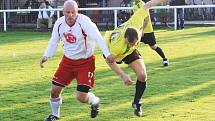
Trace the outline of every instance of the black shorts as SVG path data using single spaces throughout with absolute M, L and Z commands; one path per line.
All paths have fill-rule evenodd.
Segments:
M 156 44 L 156 39 L 154 33 L 154 32 L 150 33 L 145 33 L 143 37 L 141 37 L 141 42 L 145 43 L 143 44 L 147 44 L 151 46 L 152 46 Z
M 128 55 L 124 58 L 123 58 L 121 62 L 117 62 L 117 64 L 121 64 L 123 61 L 125 64 L 129 64 L 138 59 L 142 59 L 141 55 L 137 49 L 136 49 L 129 55 Z

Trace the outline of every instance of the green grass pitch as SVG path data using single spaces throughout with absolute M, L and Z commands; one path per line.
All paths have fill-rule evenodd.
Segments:
M 88 105 L 79 103 L 75 98 L 76 88 L 76 81 L 73 81 L 71 85 L 64 90 L 63 97 L 63 104 L 61 108 L 61 121 L 214 121 L 215 107 L 215 27 L 196 27 L 178 31 L 160 30 L 155 31 L 159 46 L 164 50 L 170 62 L 169 68 L 163 68 L 161 58 L 152 50 L 144 44 L 140 44 L 139 49 L 143 57 L 147 68 L 148 76 L 148 86 L 143 98 L 144 102 L 143 110 L 145 116 L 140 118 L 134 116 L 131 106 L 131 102 L 134 94 L 134 85 L 130 86 L 125 86 L 117 75 L 112 72 L 106 64 L 101 55 L 101 51 L 97 48 L 95 53 L 96 55 L 96 64 L 95 87 L 92 91 L 101 98 L 101 112 L 95 119 L 91 119 L 89 115 L 90 109 Z M 51 85 L 50 81 L 57 67 L 63 52 L 60 45 L 55 56 L 45 63 L 45 68 L 41 69 L 39 66 L 39 58 L 43 53 L 48 43 L 50 33 L 40 32 L 1 32 L 0 35 L 0 121 L 42 121 L 51 111 L 49 104 L 49 93 Z M 124 65 L 120 65 L 135 81 L 136 79 L 134 73 Z

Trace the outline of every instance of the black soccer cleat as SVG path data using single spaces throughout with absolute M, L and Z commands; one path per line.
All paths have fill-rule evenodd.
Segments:
M 95 104 L 97 105 L 91 105 L 91 118 L 94 118 L 98 115 L 99 111 L 99 104 Z
M 137 104 L 133 102 L 132 101 L 132 106 L 134 109 L 134 114 L 139 117 L 141 117 L 143 114 L 141 107 L 141 104 Z
M 54 121 L 59 119 L 59 118 L 51 114 L 43 121 Z
M 168 67 L 169 65 L 168 59 L 164 58 L 163 61 L 163 65 L 164 67 Z

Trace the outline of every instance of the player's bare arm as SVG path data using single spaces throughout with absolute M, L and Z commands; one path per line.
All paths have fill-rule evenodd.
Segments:
M 150 1 L 146 3 L 143 7 L 143 9 L 147 11 L 152 7 L 160 3 L 166 1 L 164 0 L 150 0 Z
M 112 63 L 116 62 L 116 56 L 115 56 L 111 54 L 106 58 L 107 63 Z
M 142 37 L 144 34 L 144 32 L 143 32 L 146 27 L 147 26 L 150 19 L 149 16 L 144 19 L 144 20 L 142 32 Z
M 125 85 L 129 86 L 129 85 L 133 84 L 133 82 L 129 75 L 128 75 L 118 66 L 116 62 L 112 63 L 108 63 L 107 61 L 107 63 L 112 70 L 118 75 L 119 75 L 124 82 Z

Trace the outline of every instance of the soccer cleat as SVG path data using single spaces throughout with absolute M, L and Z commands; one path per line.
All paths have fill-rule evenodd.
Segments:
M 167 58 L 163 59 L 163 66 L 165 67 L 169 66 L 169 63 L 167 59 L 165 59 Z
M 134 114 L 139 117 L 141 117 L 143 114 L 141 107 L 141 104 L 137 104 L 133 102 L 132 101 L 132 106 L 134 109 Z
M 99 111 L 99 102 L 98 104 L 92 105 L 91 106 L 91 118 L 94 118 L 98 115 Z
M 43 121 L 54 121 L 59 119 L 59 118 L 51 114 Z

